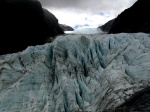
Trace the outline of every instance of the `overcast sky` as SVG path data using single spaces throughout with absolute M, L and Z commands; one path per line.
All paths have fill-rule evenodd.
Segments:
M 120 13 L 127 8 L 133 5 L 137 0 L 39 0 L 41 3 L 43 7 L 47 9 L 57 17 L 59 21 L 59 23 L 68 25 L 74 27 L 72 28 L 85 27 L 96 27 L 101 25 L 105 23 L 109 20 L 114 18 Z

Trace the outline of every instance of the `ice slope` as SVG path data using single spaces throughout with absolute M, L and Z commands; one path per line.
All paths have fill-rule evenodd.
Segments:
M 102 29 L 97 28 L 79 28 L 77 29 L 73 30 L 75 31 L 65 31 L 65 33 L 70 34 L 97 34 L 104 33 L 104 32 L 100 30 Z
M 150 85 L 150 34 L 139 33 L 137 34 L 122 34 L 100 35 L 96 34 L 86 35 L 73 35 L 61 36 L 57 37 L 53 43 L 40 46 L 34 46 L 28 47 L 25 51 L 17 53 L 0 56 L 0 112 L 68 112 L 83 111 L 102 112 L 105 110 L 116 107 L 121 104 L 133 94 L 138 91 Z

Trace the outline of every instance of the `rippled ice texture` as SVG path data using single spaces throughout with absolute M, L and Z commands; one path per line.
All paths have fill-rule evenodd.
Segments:
M 83 111 L 102 112 L 106 109 L 113 108 L 121 104 L 133 94 L 138 91 L 150 85 L 150 34 L 145 34 L 140 33 L 138 34 L 127 34 L 105 35 L 93 34 L 95 35 L 71 35 L 61 36 L 57 37 L 53 43 L 34 47 L 28 47 L 25 51 L 17 53 L 0 56 L 0 112 L 68 112 Z
M 98 28 L 80 28 L 78 29 L 77 29 L 73 31 L 65 31 L 65 33 L 79 34 L 91 34 L 104 33 Z

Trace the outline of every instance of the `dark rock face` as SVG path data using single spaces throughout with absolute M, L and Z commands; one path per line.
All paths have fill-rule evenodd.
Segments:
M 103 31 L 105 32 L 109 32 L 110 29 L 112 25 L 115 20 L 116 19 L 113 19 L 109 21 L 103 25 L 99 27 L 97 28 L 99 28 Z
M 149 33 L 150 31 L 150 16 L 149 12 L 150 8 L 150 0 L 138 0 L 133 6 L 129 8 L 124 11 L 117 17 L 112 25 L 112 26 L 109 31 L 109 33 L 119 33 L 123 32 L 128 33 L 135 33 L 140 32 Z
M 48 30 L 49 36 L 53 36 L 52 37 L 60 34 L 64 34 L 63 30 L 61 28 L 58 23 L 58 19 L 51 13 L 47 10 L 46 9 L 42 9 L 44 10 L 44 15 L 46 23 L 48 26 Z M 50 32 L 52 33 L 49 33 Z
M 56 17 L 44 9 L 44 12 L 40 3 L 41 2 L 39 2 L 35 0 L 0 0 L 0 26 L 1 28 L 0 33 L 1 37 L 0 44 L 0 55 L 10 53 L 12 53 L 24 50 L 27 46 L 31 46 L 44 44 L 49 37 L 58 35 L 64 33 L 60 28 L 58 24 L 58 20 L 55 18 Z
M 59 25 L 63 31 L 73 31 L 75 30 L 71 27 L 64 24 L 59 24 Z
M 140 91 L 135 94 L 130 98 L 123 104 L 115 109 L 116 110 L 112 112 L 150 112 L 150 87 L 148 87 Z

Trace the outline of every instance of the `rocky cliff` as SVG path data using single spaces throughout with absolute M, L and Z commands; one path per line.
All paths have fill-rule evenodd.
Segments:
M 0 0 L 0 47 L 0 55 L 5 54 L 11 53 L 18 52 L 23 50 L 29 46 L 41 45 L 46 43 L 50 36 L 51 37 L 55 38 L 54 37 L 61 34 L 64 34 L 63 30 L 59 27 L 58 20 L 54 15 L 47 10 L 42 8 L 41 3 L 36 0 Z
M 145 88 L 150 85 L 150 35 L 141 33 L 135 34 L 127 34 L 121 33 L 123 34 L 98 35 L 100 34 L 80 35 L 71 35 L 61 36 L 57 37 L 53 43 L 39 46 L 31 46 L 22 52 L 12 54 L 2 55 L 0 57 L 0 112 L 66 112 L 85 111 L 100 112 L 117 107 L 122 104 L 135 93 L 140 90 Z
M 115 20 L 116 19 L 113 19 L 109 21 L 103 25 L 98 27 L 100 29 L 105 32 L 109 32 L 110 29 Z
M 120 14 L 118 16 L 115 20 L 110 28 L 109 33 L 120 33 L 124 32 L 125 33 L 135 33 L 139 32 L 150 33 L 150 17 L 149 13 L 150 7 L 150 0 L 137 0 L 137 2 L 132 6 L 124 11 Z
M 63 31 L 74 31 L 74 29 L 70 26 L 63 24 L 59 24 L 59 25 Z

